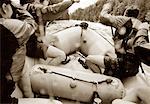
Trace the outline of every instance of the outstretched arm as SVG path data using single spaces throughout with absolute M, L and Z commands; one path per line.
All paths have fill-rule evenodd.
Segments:
M 74 3 L 77 3 L 81 0 L 66 0 L 68 1 L 61 2 L 57 4 L 46 6 L 42 8 L 42 12 L 43 14 L 46 13 L 50 13 L 48 12 L 56 14 L 63 11 L 67 9 Z
M 68 1 L 64 1 L 56 4 L 50 5 L 44 5 L 40 3 L 26 4 L 24 5 L 24 9 L 25 9 L 31 13 L 33 15 L 37 15 L 35 14 L 38 7 L 39 9 L 40 7 L 41 11 L 43 18 L 44 21 L 52 21 L 58 18 L 59 18 L 59 16 L 63 14 L 72 4 L 80 2 L 80 0 L 66 0 Z
M 112 16 L 111 14 L 108 14 L 112 11 L 113 3 L 111 2 L 104 4 L 103 8 L 100 14 L 100 22 L 106 25 L 108 25 L 112 26 L 113 21 L 112 18 L 111 20 Z
M 112 11 L 112 10 L 115 3 L 115 1 L 113 0 L 108 1 L 106 4 L 105 3 L 102 10 L 100 14 L 100 22 L 106 25 L 116 27 L 114 28 L 118 28 L 122 26 L 125 22 L 129 20 L 129 17 L 121 16 L 116 16 L 109 13 Z

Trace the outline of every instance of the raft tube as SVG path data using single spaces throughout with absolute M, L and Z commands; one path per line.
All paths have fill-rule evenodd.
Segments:
M 125 90 L 123 85 L 119 79 L 108 76 L 103 75 L 96 73 L 92 73 L 84 72 L 62 68 L 54 66 L 42 65 L 35 65 L 33 68 L 34 72 L 31 73 L 31 82 L 32 88 L 34 93 L 42 95 L 46 95 L 63 98 L 81 102 L 85 102 L 88 103 L 95 100 L 94 99 L 100 98 L 98 99 L 101 100 L 102 104 L 110 104 L 113 100 L 118 98 L 119 99 L 125 96 Z

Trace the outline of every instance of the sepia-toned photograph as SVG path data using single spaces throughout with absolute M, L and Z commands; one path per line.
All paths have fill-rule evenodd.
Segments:
M 150 0 L 0 0 L 0 78 L 0 104 L 150 104 Z

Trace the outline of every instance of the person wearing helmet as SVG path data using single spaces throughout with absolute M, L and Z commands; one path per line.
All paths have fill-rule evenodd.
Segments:
M 114 76 L 122 79 L 123 78 L 136 75 L 138 72 L 139 67 L 141 63 L 141 60 L 135 52 L 139 48 L 135 48 L 138 47 L 149 42 L 148 38 L 148 34 L 149 26 L 147 22 L 142 23 L 141 21 L 137 19 L 139 13 L 139 9 L 134 5 L 132 5 L 126 9 L 124 14 L 123 16 L 119 16 L 111 15 L 110 13 L 115 3 L 115 1 L 113 0 L 108 0 L 106 4 L 104 4 L 103 8 L 100 14 L 100 22 L 106 25 L 114 27 L 116 30 L 114 35 L 113 32 L 112 32 L 114 43 L 115 50 L 117 55 L 117 57 L 116 59 L 112 59 L 111 56 L 105 56 L 104 60 L 105 70 L 104 74 Z

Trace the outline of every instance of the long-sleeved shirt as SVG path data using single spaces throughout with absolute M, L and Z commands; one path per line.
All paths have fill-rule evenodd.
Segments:
M 10 71 L 13 78 L 13 82 L 14 80 L 15 82 L 19 80 L 22 74 L 22 72 L 25 60 L 26 52 L 26 44 L 29 38 L 35 31 L 37 27 L 36 23 L 31 15 L 26 11 L 19 9 L 18 8 L 17 13 L 15 17 L 17 18 L 13 19 L 0 18 L 0 24 L 4 26 L 6 28 L 16 37 L 19 47 L 17 48 L 15 53 L 13 54 L 12 59 L 13 60 L 11 64 L 10 62 L 11 66 Z M 7 78 L 11 80 L 12 80 L 11 76 L 8 73 Z M 10 60 L 8 59 L 3 59 L 6 60 L 6 61 L 5 65 L 6 64 L 4 68 L 6 67 L 7 67 L 7 61 L 8 61 Z M 0 35 L 4 35 L 6 34 L 2 34 Z M 12 43 L 8 43 L 6 44 L 10 44 Z M 10 47 L 6 47 L 4 48 L 8 48 Z M 4 43 L 3 45 L 5 45 Z M 4 70 L 6 69 L 2 69 Z
M 123 16 L 117 16 L 109 14 L 110 11 L 111 13 L 112 7 L 112 3 L 106 3 L 108 4 L 104 4 L 103 8 L 100 14 L 100 22 L 106 25 L 112 26 L 116 28 L 119 28 L 124 24 L 130 19 L 132 20 L 133 26 L 132 27 L 138 30 L 138 26 L 142 23 L 141 21 L 135 18 Z
M 59 16 L 65 12 L 65 11 L 74 3 L 70 0 L 62 2 L 55 4 L 46 6 L 41 4 L 36 3 L 30 4 L 26 4 L 25 3 L 24 8 L 28 11 L 33 15 L 35 16 L 35 19 L 37 15 L 36 14 L 37 7 L 38 8 L 41 10 L 42 16 L 43 21 L 52 21 L 58 18 L 59 18 Z

